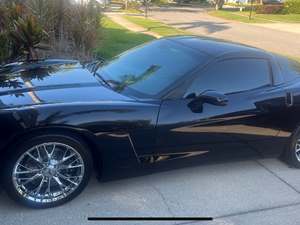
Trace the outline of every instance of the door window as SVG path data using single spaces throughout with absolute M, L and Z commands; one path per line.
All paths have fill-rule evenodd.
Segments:
M 220 61 L 215 64 L 210 66 L 204 71 L 194 80 L 187 93 L 194 93 L 199 94 L 207 90 L 214 90 L 222 93 L 227 94 L 251 90 L 261 87 L 266 86 L 271 84 L 271 76 L 269 64 L 267 60 L 261 59 L 231 59 L 229 60 Z

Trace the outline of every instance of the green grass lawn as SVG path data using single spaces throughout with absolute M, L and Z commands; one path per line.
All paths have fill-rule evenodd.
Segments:
M 129 21 L 145 28 L 150 31 L 154 32 L 162 36 L 183 35 L 188 34 L 188 33 L 184 31 L 167 25 L 158 21 L 150 19 L 142 18 L 144 17 L 128 16 L 129 15 L 123 17 L 128 20 L 130 20 Z
M 108 18 L 104 16 L 101 20 L 102 28 L 98 30 L 99 36 L 99 43 L 95 50 L 96 55 L 104 58 L 109 59 L 131 48 L 141 44 L 155 39 L 154 37 L 147 35 L 139 33 L 132 32 L 121 26 L 117 24 Z
M 242 12 L 236 11 L 221 10 L 217 11 L 213 11 L 209 12 L 210 15 L 230 20 L 234 20 L 247 23 L 272 23 L 276 22 L 295 23 L 300 23 L 300 14 L 257 14 L 254 12 L 251 20 L 249 20 L 249 12 L 247 11 Z

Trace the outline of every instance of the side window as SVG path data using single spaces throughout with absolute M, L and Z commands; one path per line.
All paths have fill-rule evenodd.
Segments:
M 271 76 L 269 64 L 267 60 L 261 59 L 231 59 L 229 60 L 220 61 L 215 64 L 210 66 L 200 74 L 193 82 L 188 91 L 188 93 L 200 93 L 207 90 L 214 90 L 226 94 L 250 90 L 265 86 L 271 84 Z
M 296 78 L 300 77 L 300 63 L 294 60 L 282 57 L 283 56 L 277 56 L 277 59 L 281 70 L 285 80 L 288 81 L 290 81 Z

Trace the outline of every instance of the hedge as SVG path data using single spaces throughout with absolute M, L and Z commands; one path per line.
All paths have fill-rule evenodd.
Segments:
M 277 14 L 282 13 L 283 9 L 284 9 L 284 5 L 282 4 L 264 4 L 266 5 L 261 5 L 257 7 L 256 8 L 256 13 L 261 14 Z
M 291 13 L 300 14 L 300 0 L 286 0 L 284 4 L 285 10 L 286 12 Z

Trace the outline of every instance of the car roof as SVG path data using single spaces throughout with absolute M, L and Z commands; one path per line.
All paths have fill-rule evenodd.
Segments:
M 249 46 L 226 41 L 217 39 L 213 39 L 205 38 L 194 36 L 176 36 L 167 38 L 169 40 L 174 41 L 181 44 L 203 53 L 207 54 L 213 57 L 218 57 L 229 54 L 229 55 L 240 54 L 251 56 L 267 57 L 270 54 L 265 51 L 264 50 Z

